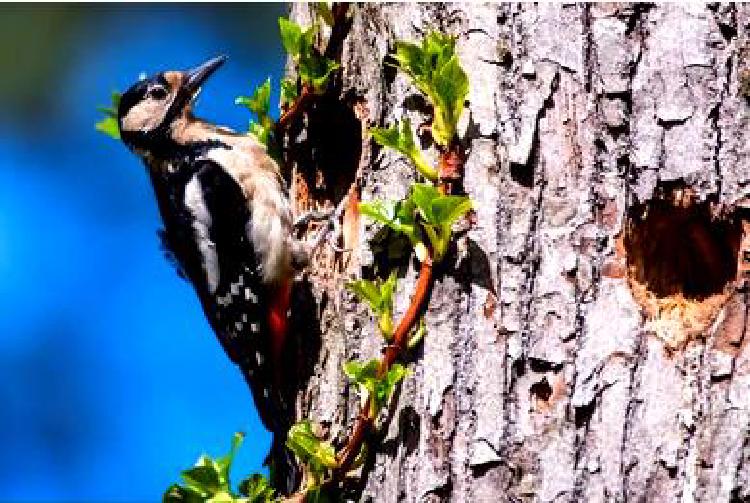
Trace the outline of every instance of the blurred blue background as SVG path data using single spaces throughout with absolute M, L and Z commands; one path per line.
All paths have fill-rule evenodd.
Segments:
M 269 75 L 276 84 L 285 64 L 275 19 L 287 11 L 282 4 L 226 5 L 0 5 L 0 317 L 0 500 L 155 501 L 204 450 L 213 455 L 224 454 L 235 430 L 248 434 L 233 471 L 234 479 L 260 468 L 271 439 L 259 422 L 249 393 L 238 371 L 228 362 L 204 319 L 190 286 L 178 278 L 161 254 L 157 240 L 158 214 L 143 167 L 121 144 L 93 130 L 100 116 L 95 106 L 109 104 L 110 90 L 124 90 L 143 72 L 188 68 L 216 54 L 227 54 L 231 60 L 205 85 L 196 114 L 237 129 L 247 128 L 248 112 L 232 103 L 236 95 L 245 94 Z

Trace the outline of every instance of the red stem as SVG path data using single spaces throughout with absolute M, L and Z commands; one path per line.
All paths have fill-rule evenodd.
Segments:
M 420 315 L 425 307 L 433 279 L 433 270 L 432 257 L 431 253 L 422 263 L 414 294 L 410 304 L 394 333 L 392 343 L 386 347 L 378 372 L 380 377 L 386 374 L 399 355 L 405 348 L 408 336 L 416 324 Z M 338 457 L 338 466 L 334 471 L 331 481 L 338 481 L 348 471 L 359 452 L 365 437 L 372 426 L 374 419 L 369 415 L 370 399 L 368 398 L 360 411 L 350 437 Z M 440 182 L 438 186 L 441 193 L 448 194 L 452 192 L 453 184 L 462 177 L 465 158 L 455 141 L 448 150 L 441 154 L 439 161 Z
M 305 108 L 313 95 L 312 89 L 308 85 L 304 85 L 299 96 L 297 98 L 290 106 L 280 117 L 276 124 L 277 138 L 281 138 L 284 132 L 292 122 Z
M 432 281 L 432 258 L 428 256 L 422 263 L 414 294 L 410 304 L 394 333 L 392 343 L 386 347 L 385 353 L 380 363 L 378 372 L 380 377 L 387 373 L 401 351 L 405 349 L 408 336 L 415 325 L 426 303 Z M 338 460 L 338 466 L 334 472 L 333 479 L 337 479 L 345 474 L 360 451 L 363 440 L 373 423 L 373 418 L 368 415 L 370 404 L 368 399 L 361 409 L 349 440 L 339 455 Z

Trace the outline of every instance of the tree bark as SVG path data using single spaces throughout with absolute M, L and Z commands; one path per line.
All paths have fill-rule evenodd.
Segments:
M 428 332 L 422 344 L 404 358 L 412 372 L 397 392 L 383 429 L 369 441 L 370 454 L 352 498 L 363 501 L 659 501 L 750 501 L 750 350 L 746 344 L 747 294 L 743 284 L 744 210 L 750 192 L 748 102 L 740 93 L 746 62 L 750 6 L 603 4 L 591 5 L 370 4 L 351 6 L 352 24 L 341 53 L 342 74 L 333 92 L 319 102 L 292 139 L 290 157 L 295 161 L 294 196 L 300 209 L 339 202 L 353 181 L 362 200 L 403 198 L 416 173 L 402 157 L 373 145 L 365 128 L 390 124 L 407 115 L 415 125 L 429 122 L 429 109 L 406 77 L 383 63 L 397 39 L 418 42 L 429 29 L 454 34 L 471 89 L 460 133 L 469 145 L 463 186 L 474 202 L 475 216 L 438 272 L 426 314 Z M 341 372 L 346 360 L 379 357 L 383 343 L 370 314 L 343 286 L 346 279 L 370 275 L 380 259 L 371 242 L 378 227 L 358 216 L 353 203 L 345 214 L 344 243 L 351 253 L 321 252 L 296 300 L 294 313 L 300 365 L 294 395 L 297 415 L 320 423 L 328 436 L 340 445 L 358 413 L 358 397 Z M 413 260 L 401 264 L 396 316 L 403 313 L 413 291 L 418 264 Z M 303 25 L 311 22 L 311 6 L 295 4 L 291 16 Z

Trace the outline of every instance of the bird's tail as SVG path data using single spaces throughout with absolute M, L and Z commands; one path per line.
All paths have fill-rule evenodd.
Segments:
M 286 439 L 286 432 L 282 435 L 274 433 L 270 452 L 264 464 L 269 467 L 270 475 L 270 479 L 272 486 L 284 494 L 289 495 L 297 488 L 301 477 L 301 473 L 294 456 L 285 445 Z
M 301 475 L 294 457 L 285 444 L 288 431 L 291 425 L 287 418 L 293 417 L 281 397 L 278 388 L 269 386 L 269 379 L 259 379 L 248 372 L 246 366 L 241 370 L 250 389 L 260 418 L 264 425 L 272 433 L 272 445 L 264 464 L 270 468 L 272 485 L 278 490 L 287 494 L 295 489 Z

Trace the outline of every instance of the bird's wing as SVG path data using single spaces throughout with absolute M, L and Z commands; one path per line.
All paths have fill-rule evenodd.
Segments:
M 265 425 L 273 431 L 277 431 L 278 421 L 276 392 L 273 388 L 273 372 L 269 349 L 268 310 L 269 292 L 261 279 L 262 275 L 252 243 L 247 237 L 246 226 L 252 216 L 241 189 L 232 176 L 212 160 L 198 161 L 197 169 L 185 188 L 185 203 L 193 217 L 192 226 L 199 243 L 198 247 L 201 260 L 200 280 L 194 281 L 207 319 L 231 360 L 239 365 L 252 391 L 259 414 Z

